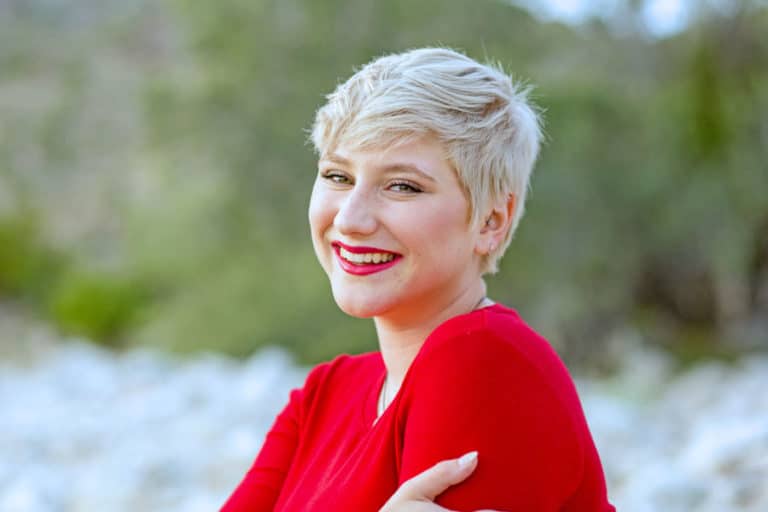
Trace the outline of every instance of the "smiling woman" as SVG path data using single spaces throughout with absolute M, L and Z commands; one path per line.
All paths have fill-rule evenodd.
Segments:
M 292 391 L 288 405 L 278 417 L 249 473 L 224 506 L 225 511 L 429 510 L 495 508 L 503 510 L 608 512 L 614 509 L 607 501 L 603 471 L 571 378 L 553 349 L 512 310 L 487 298 L 483 275 L 495 272 L 521 218 L 531 170 L 536 159 L 541 135 L 538 118 L 522 92 L 505 73 L 448 49 L 426 48 L 376 59 L 339 87 L 317 113 L 313 133 L 320 164 L 308 209 L 313 244 L 319 262 L 328 276 L 335 301 L 346 314 L 374 320 L 380 351 L 356 356 L 343 355 L 312 370 L 303 388 Z M 435 464 L 471 452 L 458 463 Z
M 335 300 L 341 309 L 351 315 L 368 318 L 405 318 L 415 313 L 421 316 L 431 306 L 438 310 L 463 295 L 483 297 L 482 280 L 474 279 L 475 247 L 480 242 L 468 223 L 469 204 L 456 175 L 447 161 L 443 146 L 433 137 L 426 136 L 384 149 L 370 150 L 353 150 L 342 144 L 335 151 L 345 161 L 321 159 L 319 175 L 314 187 L 309 212 L 313 243 L 319 260 L 329 277 Z M 384 255 L 391 260 L 381 265 Z M 359 275 L 368 275 L 368 279 L 358 279 Z M 379 264 L 372 262 L 378 255 Z

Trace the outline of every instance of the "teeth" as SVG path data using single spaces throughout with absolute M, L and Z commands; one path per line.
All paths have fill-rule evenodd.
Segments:
M 377 264 L 382 263 L 386 263 L 394 259 L 394 254 L 388 253 L 368 253 L 360 254 L 352 253 L 343 248 L 339 247 L 340 256 L 346 260 L 357 264 L 372 263 Z

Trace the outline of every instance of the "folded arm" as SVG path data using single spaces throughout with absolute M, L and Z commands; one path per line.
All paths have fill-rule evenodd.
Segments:
M 574 426 L 568 403 L 563 401 L 561 381 L 569 383 L 571 377 L 558 375 L 559 368 L 539 365 L 506 341 L 489 338 L 477 339 L 467 335 L 433 348 L 419 362 L 411 392 L 408 417 L 404 432 L 404 444 L 400 480 L 401 484 L 440 461 L 474 450 L 482 454 L 482 462 L 470 477 L 437 497 L 436 503 L 451 510 L 470 511 L 482 508 L 538 512 L 560 510 L 579 483 L 582 469 L 582 454 L 579 436 Z

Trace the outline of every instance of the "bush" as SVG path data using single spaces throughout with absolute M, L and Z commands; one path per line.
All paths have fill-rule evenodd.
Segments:
M 0 219 L 0 296 L 20 298 L 36 304 L 44 302 L 47 291 L 66 266 L 66 258 L 43 242 L 38 216 L 32 212 L 19 212 Z
M 49 312 L 57 327 L 67 334 L 83 336 L 95 342 L 115 347 L 124 343 L 124 334 L 135 321 L 143 303 L 147 300 L 147 288 L 135 279 L 106 272 L 95 272 L 73 271 L 62 278 L 49 298 Z

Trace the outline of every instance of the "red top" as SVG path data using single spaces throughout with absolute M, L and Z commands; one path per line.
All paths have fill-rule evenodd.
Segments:
M 614 512 L 607 500 L 603 471 L 574 386 L 566 368 L 546 340 L 525 324 L 515 311 L 499 304 L 450 319 L 438 327 L 426 340 L 410 367 L 398 393 L 375 426 L 377 400 L 386 372 L 379 352 L 352 356 L 344 355 L 312 369 L 303 388 L 292 391 L 288 405 L 279 415 L 251 469 L 221 511 L 377 511 L 402 483 L 442 460 L 479 450 L 479 463 L 472 476 L 438 496 L 437 503 L 452 510 L 467 511 L 483 508 L 528 512 L 553 511 Z

